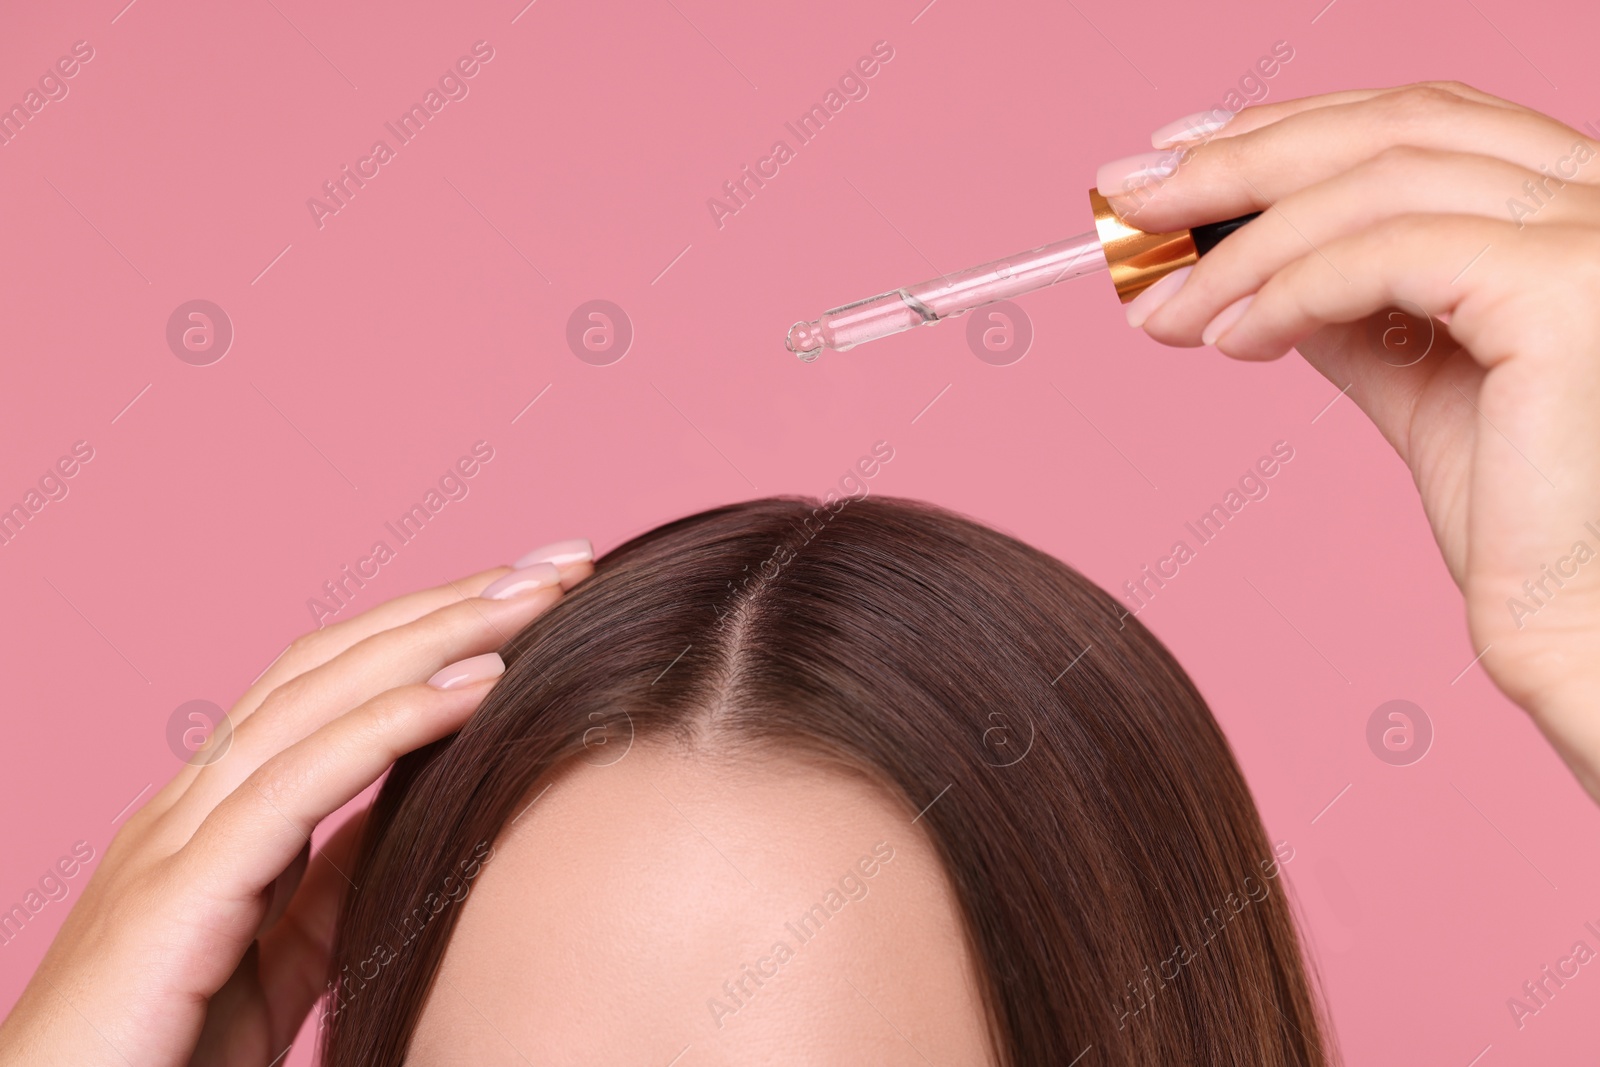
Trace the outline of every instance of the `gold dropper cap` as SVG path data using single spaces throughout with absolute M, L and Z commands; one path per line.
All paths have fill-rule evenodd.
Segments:
M 1190 230 L 1165 233 L 1149 233 L 1133 227 L 1116 215 L 1106 198 L 1091 188 L 1089 194 L 1097 234 L 1104 250 L 1110 276 L 1121 303 L 1128 303 L 1152 284 L 1173 270 L 1196 263 L 1200 257 Z

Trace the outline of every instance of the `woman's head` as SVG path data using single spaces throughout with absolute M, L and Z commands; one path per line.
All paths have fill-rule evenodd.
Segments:
M 327 1025 L 330 1067 L 400 1062 L 409 1046 L 417 1062 L 565 1062 L 682 1056 L 681 1065 L 782 1060 L 823 1064 L 904 1062 L 1091 1063 L 1324 1064 L 1320 1027 L 1277 869 L 1293 853 L 1268 843 L 1230 751 L 1198 693 L 1164 648 L 1106 594 L 1064 565 L 1001 534 L 927 505 L 875 498 L 830 504 L 767 499 L 704 512 L 645 533 L 599 560 L 595 574 L 506 645 L 507 673 L 460 735 L 402 759 L 385 784 L 370 819 L 340 923 Z

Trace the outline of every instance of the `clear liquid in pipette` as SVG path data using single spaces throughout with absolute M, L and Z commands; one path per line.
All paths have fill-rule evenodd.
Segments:
M 843 351 L 873 340 L 963 314 L 969 310 L 1105 269 L 1107 265 L 1102 244 L 1094 231 L 948 275 L 884 293 L 827 311 L 817 321 L 796 323 L 787 334 L 786 346 L 803 360 L 812 361 L 826 348 Z

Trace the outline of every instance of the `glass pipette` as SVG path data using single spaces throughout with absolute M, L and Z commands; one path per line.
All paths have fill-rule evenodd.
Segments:
M 818 321 L 796 323 L 787 334 L 787 347 L 809 363 L 827 347 L 841 352 L 870 341 L 961 314 L 984 305 L 1008 299 L 1073 278 L 1108 269 L 1106 255 L 1097 233 L 1093 231 L 942 277 L 897 289 L 825 312 Z
M 825 348 L 843 352 L 863 343 L 963 314 L 973 309 L 1109 268 L 1120 298 L 1125 303 L 1170 271 L 1190 264 L 1255 215 L 1171 233 L 1150 233 L 1136 229 L 1115 215 L 1104 198 L 1091 189 L 1090 197 L 1097 228 L 1093 231 L 951 274 L 894 290 L 827 311 L 819 320 L 795 323 L 788 332 L 785 346 L 806 362 L 814 361 Z

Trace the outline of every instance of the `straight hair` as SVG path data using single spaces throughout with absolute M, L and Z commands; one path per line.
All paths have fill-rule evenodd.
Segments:
M 875 780 L 915 812 L 952 882 L 979 981 L 996 1061 L 1008 1065 L 1209 1065 L 1321 1067 L 1333 1061 L 1280 874 L 1293 848 L 1270 843 L 1228 744 L 1195 686 L 1160 642 L 1109 595 L 1070 567 L 1010 537 L 926 503 L 853 496 L 827 502 L 777 497 L 730 505 L 668 523 L 627 542 L 598 561 L 593 574 L 505 645 L 506 672 L 460 733 L 400 759 L 370 810 L 338 924 L 323 1017 L 326 1067 L 369 1067 L 402 1063 L 461 907 L 438 907 L 438 889 L 499 834 L 543 778 L 572 759 L 613 762 L 639 737 L 676 738 L 693 745 L 761 745 L 825 756 Z

